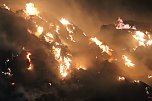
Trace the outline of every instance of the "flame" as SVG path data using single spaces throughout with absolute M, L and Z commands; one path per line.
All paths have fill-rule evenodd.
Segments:
M 122 54 L 122 58 L 124 61 L 126 66 L 130 67 L 134 67 L 136 65 L 134 64 L 133 64 L 131 60 L 129 60 L 127 56 L 123 55 Z
M 68 76 L 66 75 L 68 75 L 70 70 L 71 60 L 69 57 L 62 57 L 61 54 L 61 48 L 57 48 L 53 46 L 53 50 L 55 57 L 56 61 L 57 60 L 59 64 L 60 75 L 64 78 Z
M 140 47 L 141 46 L 145 46 L 145 40 L 146 42 L 145 35 L 144 33 L 140 31 L 136 31 L 134 35 L 133 34 L 133 38 L 137 40 Z
M 118 18 L 117 22 L 119 23 L 116 25 L 116 29 L 131 29 L 136 30 L 136 27 L 135 26 L 131 26 L 128 24 L 124 24 L 123 20 L 120 18 Z
M 28 51 L 26 57 L 30 64 L 28 68 L 26 69 L 31 70 L 33 69 L 33 65 L 30 57 L 32 54 L 29 52 Z
M 65 18 L 61 18 L 60 22 L 65 26 L 67 31 L 71 34 L 74 33 L 75 28 L 73 24 L 72 24 L 67 20 Z
M 53 34 L 52 34 L 48 32 L 48 34 L 47 32 L 45 36 L 44 37 L 46 42 L 52 43 L 54 39 L 54 38 Z
M 146 33 L 140 31 L 136 31 L 135 34 L 132 35 L 134 39 L 138 42 L 138 46 L 136 47 L 141 46 L 145 46 L 143 47 L 150 46 L 152 45 L 152 41 L 150 33 L 149 35 L 147 31 Z
M 104 50 L 102 51 L 105 52 L 109 55 L 111 56 L 112 55 L 111 51 L 113 50 L 109 48 L 110 47 L 106 45 L 102 45 L 104 44 L 100 41 L 95 37 L 90 39 L 90 40 L 100 47 L 100 49 Z
M 37 32 L 34 34 L 38 37 L 43 33 L 44 29 L 42 26 L 37 26 Z
M 120 81 L 124 81 L 125 79 L 125 77 L 118 77 L 119 82 Z
M 37 9 L 37 7 L 36 9 L 33 3 L 27 3 L 26 6 L 26 11 L 25 11 L 27 15 L 34 15 L 38 16 L 39 12 Z
M 3 7 L 8 10 L 10 10 L 10 8 L 5 4 L 3 4 Z
M 147 46 L 151 46 L 152 44 L 152 40 L 148 40 L 146 44 Z
M 69 21 L 64 18 L 61 18 L 60 22 L 64 25 L 66 25 L 66 26 L 71 24 Z

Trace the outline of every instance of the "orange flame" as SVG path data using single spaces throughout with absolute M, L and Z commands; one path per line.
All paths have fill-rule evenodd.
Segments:
M 127 56 L 123 55 L 122 54 L 122 58 L 124 61 L 126 66 L 130 67 L 134 67 L 136 65 L 134 64 L 133 64 L 131 60 L 129 60 Z
M 90 39 L 90 40 L 100 47 L 100 49 L 104 50 L 102 51 L 105 52 L 109 55 L 111 56 L 112 55 L 111 51 L 113 50 L 109 48 L 110 47 L 106 45 L 102 45 L 104 44 L 100 41 L 95 37 Z
M 26 69 L 31 70 L 33 69 L 33 65 L 30 57 L 32 54 L 29 52 L 28 51 L 26 57 L 30 64 L 28 68 Z
M 26 11 L 25 11 L 27 15 L 34 15 L 38 16 L 39 12 L 37 9 L 37 7 L 36 9 L 33 3 L 27 3 L 26 6 Z

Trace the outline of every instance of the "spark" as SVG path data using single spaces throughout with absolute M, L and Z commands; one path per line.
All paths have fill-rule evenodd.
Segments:
M 13 76 L 12 72 L 10 68 L 9 69 L 8 67 L 7 72 L 2 72 L 2 74 L 6 75 L 4 76 L 12 77 Z
M 26 11 L 25 11 L 27 15 L 34 15 L 38 16 L 39 12 L 37 9 L 37 7 L 36 9 L 33 3 L 27 3 L 26 6 Z
M 13 82 L 10 84 L 13 86 L 16 84 Z
M 130 67 L 134 67 L 135 65 L 136 64 L 132 63 L 132 61 L 128 59 L 128 57 L 124 55 L 122 55 L 122 59 L 124 60 L 126 66 Z

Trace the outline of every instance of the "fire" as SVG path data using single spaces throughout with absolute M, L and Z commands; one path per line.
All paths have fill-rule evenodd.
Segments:
M 38 16 L 39 12 L 37 9 L 37 7 L 36 9 L 33 3 L 27 3 L 26 6 L 26 11 L 25 11 L 27 15 L 34 15 Z
M 147 46 L 151 46 L 152 44 L 152 40 L 148 40 L 146 44 Z
M 68 75 L 70 70 L 71 60 L 69 57 L 65 57 L 61 56 L 61 48 L 57 48 L 53 46 L 54 56 L 55 54 L 55 59 L 58 61 L 59 65 L 60 75 L 64 78 L 68 76 L 66 75 Z
M 55 31 L 57 32 L 55 33 L 61 34 L 59 32 L 60 28 L 61 27 L 57 25 Z
M 124 81 L 125 79 L 125 77 L 118 77 L 119 82 L 120 81 Z
M 145 46 L 145 40 L 146 42 L 145 35 L 144 33 L 140 31 L 136 31 L 134 35 L 133 34 L 133 38 L 137 40 L 140 47 L 141 46 Z
M 33 65 L 30 57 L 32 54 L 29 52 L 28 51 L 26 57 L 30 64 L 28 68 L 26 69 L 31 70 L 33 69 Z
M 38 37 L 43 33 L 44 29 L 42 26 L 37 26 L 37 32 L 34 34 Z
M 116 29 L 131 29 L 136 30 L 135 26 L 131 26 L 128 24 L 124 24 L 123 20 L 120 18 L 118 18 L 117 22 L 119 23 L 116 25 Z
M 61 18 L 60 22 L 65 26 L 67 31 L 71 34 L 74 33 L 75 28 L 73 24 L 72 24 L 67 20 L 63 18 Z
M 132 63 L 132 61 L 128 59 L 128 57 L 124 55 L 122 55 L 122 59 L 124 60 L 126 66 L 130 67 L 134 67 L 135 65 L 136 64 Z
M 143 47 L 150 46 L 152 45 L 152 41 L 150 33 L 149 35 L 147 31 L 146 33 L 140 31 L 136 31 L 135 34 L 132 35 L 135 40 L 137 40 L 138 44 L 137 48 L 139 46 L 145 46 Z
M 5 4 L 3 4 L 3 7 L 8 10 L 10 10 L 10 8 Z
M 71 24 L 69 21 L 64 18 L 61 18 L 60 22 L 64 25 L 66 25 L 66 26 Z
M 52 43 L 54 39 L 54 38 L 53 34 L 52 34 L 48 32 L 48 34 L 47 32 L 45 36 L 44 37 L 46 42 Z
M 90 40 L 100 47 L 100 49 L 104 50 L 102 51 L 105 52 L 109 55 L 111 56 L 112 55 L 111 51 L 113 50 L 109 48 L 110 47 L 106 45 L 102 45 L 104 44 L 100 41 L 95 37 L 90 39 Z
M 9 69 L 8 67 L 7 72 L 2 72 L 2 74 L 6 75 L 4 76 L 12 77 L 13 76 L 12 72 L 10 68 Z

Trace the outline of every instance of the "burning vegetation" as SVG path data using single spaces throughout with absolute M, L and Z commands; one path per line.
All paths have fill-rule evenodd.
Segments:
M 4 4 L 0 9 L 0 13 L 5 14 L 0 16 L 1 19 L 4 16 L 10 16 L 14 21 L 18 21 L 23 23 L 21 27 L 14 24 L 10 25 L 7 30 L 4 27 L 1 33 L 5 35 L 0 36 L 6 39 L 7 43 L 3 43 L 7 50 L 8 47 L 13 50 L 11 57 L 4 58 L 5 62 L 1 71 L 2 76 L 8 77 L 12 86 L 19 84 L 27 85 L 28 83 L 33 84 L 34 81 L 40 79 L 40 81 L 36 81 L 41 84 L 40 82 L 44 82 L 49 85 L 49 88 L 53 86 L 57 88 L 59 87 L 53 85 L 60 85 L 62 89 L 61 90 L 68 88 L 70 86 L 71 88 L 67 93 L 72 89 L 76 92 L 81 89 L 84 81 L 88 82 L 89 80 L 85 78 L 93 79 L 93 77 L 85 76 L 89 74 L 98 77 L 102 80 L 100 76 L 104 76 L 104 68 L 109 69 L 110 67 L 120 69 L 119 73 L 114 74 L 117 79 L 112 79 L 113 77 L 110 70 L 110 75 L 105 79 L 107 79 L 106 83 L 114 83 L 115 85 L 119 85 L 119 83 L 128 82 L 132 84 L 137 83 L 141 83 L 145 86 L 144 82 L 151 85 L 151 81 L 149 81 L 152 77 L 152 72 L 145 61 L 139 58 L 143 58 L 146 60 L 144 56 L 138 57 L 138 54 L 140 54 L 140 49 L 148 50 L 150 51 L 152 43 L 151 34 L 152 32 L 148 31 L 144 31 L 139 29 L 135 25 L 125 24 L 123 20 L 119 17 L 117 21 L 112 27 L 115 32 L 121 32 L 121 34 L 127 33 L 129 40 L 125 40 L 125 43 L 121 42 L 115 42 L 112 37 L 107 36 L 112 33 L 114 37 L 117 36 L 105 28 L 105 26 L 101 28 L 101 31 L 93 36 L 84 33 L 84 32 L 71 22 L 64 18 L 56 19 L 53 23 L 44 18 L 33 3 L 26 3 L 24 9 L 19 12 L 10 11 L 12 10 Z M 7 33 L 14 32 L 17 37 L 13 36 L 14 39 L 9 40 L 5 37 L 10 37 Z M 146 92 L 148 92 L 148 97 L 152 95 L 149 92 L 150 86 L 146 85 Z M 20 82 L 21 78 L 16 76 L 21 75 L 25 80 L 25 82 Z M 73 79 L 74 84 L 69 82 Z M 29 97 L 34 101 L 36 98 Z M 100 87 L 98 83 L 94 86 Z M 152 60 L 150 57 L 146 56 L 150 60 Z M 19 35 L 23 30 L 23 34 Z M 20 28 L 18 29 L 14 31 L 15 28 Z M 3 24 L 5 26 L 5 21 Z M 53 88 L 49 89 L 54 90 Z M 5 19 L 6 21 L 9 19 Z M 147 55 L 145 51 L 145 55 Z

